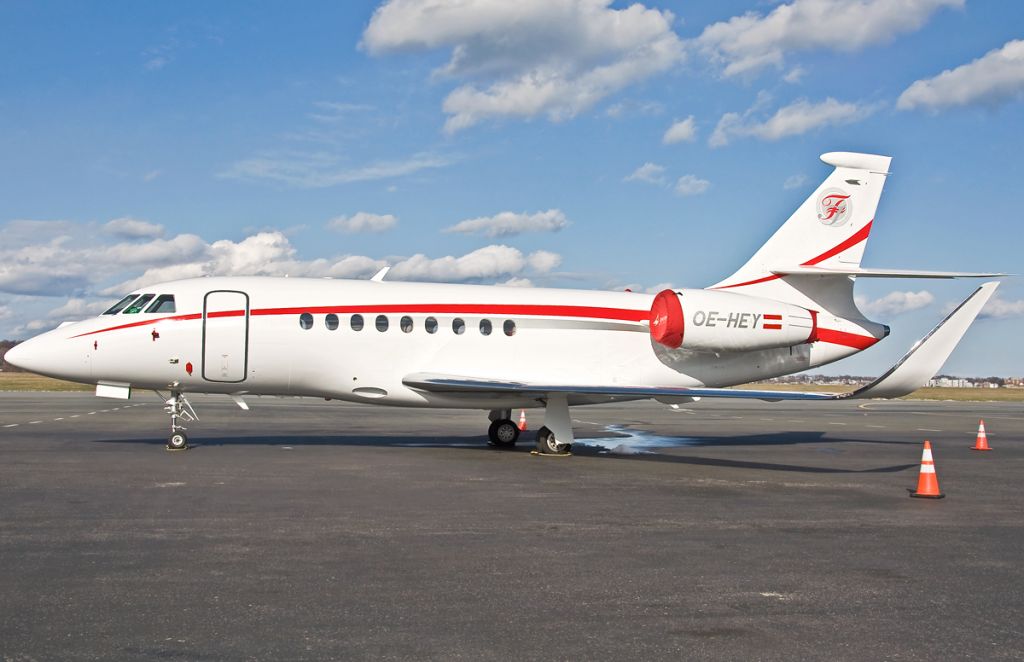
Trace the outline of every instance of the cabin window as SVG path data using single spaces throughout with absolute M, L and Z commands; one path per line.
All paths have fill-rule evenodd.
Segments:
M 129 306 L 123 310 L 123 314 L 136 314 L 141 312 L 148 302 L 154 298 L 155 294 L 145 294 L 141 296 Z
M 384 332 L 388 330 L 389 326 L 389 321 L 386 315 L 377 315 L 375 322 L 376 329 L 380 332 Z
M 400 321 L 400 328 L 404 333 L 408 333 L 412 331 L 414 326 L 412 318 L 408 316 L 403 316 Z
M 339 319 L 337 315 L 333 313 L 330 313 L 325 316 L 325 324 L 328 329 L 332 331 L 337 330 L 339 326 Z
M 511 336 L 515 335 L 516 331 L 516 325 L 515 321 L 511 320 L 505 320 L 503 326 L 503 330 L 506 336 Z
M 435 334 L 438 328 L 438 323 L 435 317 L 427 317 L 424 322 L 424 328 L 428 334 Z
M 464 333 L 466 326 L 464 321 L 460 318 L 455 318 L 452 322 L 452 329 L 455 334 L 460 335 Z
M 146 309 L 145 313 L 172 313 L 176 312 L 175 299 L 174 295 L 166 294 L 162 294 Z
M 481 334 L 486 336 L 491 334 L 492 330 L 492 324 L 490 320 L 486 319 L 482 319 L 479 324 L 479 329 Z
M 138 295 L 133 294 L 126 296 L 104 312 L 103 315 L 112 315 L 116 314 L 126 307 L 129 303 L 135 299 Z
M 364 327 L 364 322 L 363 315 L 355 314 L 351 316 L 350 324 L 352 331 L 361 331 Z
M 310 313 L 306 312 L 301 314 L 299 318 L 300 327 L 305 330 L 308 330 L 312 328 L 314 322 L 313 317 Z

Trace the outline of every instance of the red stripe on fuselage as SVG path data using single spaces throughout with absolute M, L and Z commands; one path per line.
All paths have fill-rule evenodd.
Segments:
M 493 315 L 559 317 L 576 317 L 637 322 L 648 321 L 649 310 L 623 309 L 604 307 L 516 304 L 386 304 L 374 305 L 319 306 L 254 309 L 250 311 L 250 316 L 259 316 L 340 313 L 344 314 L 417 313 L 468 315 Z M 203 314 L 195 313 L 137 321 L 79 334 L 75 338 L 117 330 L 155 324 L 159 322 L 201 319 Z M 208 318 L 232 317 L 245 315 L 243 310 L 208 312 Z
M 841 345 L 861 350 L 868 348 L 879 341 L 878 338 L 823 328 L 817 328 L 817 340 L 833 344 Z

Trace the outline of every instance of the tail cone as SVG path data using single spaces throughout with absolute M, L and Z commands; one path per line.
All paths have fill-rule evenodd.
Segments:
M 992 450 L 988 443 L 987 436 L 983 419 L 979 423 L 976 441 L 975 445 L 969 449 L 971 450 L 982 451 L 988 451 Z
M 939 499 L 944 497 L 945 495 L 939 491 L 939 487 L 935 471 L 930 441 L 925 440 L 918 482 L 917 491 L 910 494 L 911 497 L 920 498 L 930 498 Z

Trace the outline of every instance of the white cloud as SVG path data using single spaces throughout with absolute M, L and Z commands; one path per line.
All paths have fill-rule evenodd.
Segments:
M 752 11 L 706 27 L 695 41 L 696 47 L 714 62 L 724 66 L 723 75 L 732 76 L 756 71 L 766 67 L 783 68 L 786 52 L 819 49 L 852 52 L 871 45 L 889 41 L 899 34 L 917 30 L 938 10 L 945 7 L 960 8 L 965 0 L 795 0 L 776 7 L 766 15 Z
M 673 14 L 634 4 L 622 9 L 610 9 L 611 0 L 520 0 L 516 2 L 496 2 L 489 0 L 390 0 L 375 11 L 359 45 L 373 55 L 443 49 L 452 49 L 448 62 L 434 73 L 435 78 L 471 80 L 453 89 L 443 102 L 446 132 L 453 133 L 489 119 L 508 117 L 530 118 L 543 114 L 555 121 L 571 118 L 604 98 L 636 82 L 669 69 L 684 59 L 683 44 L 672 30 Z
M 980 313 L 980 317 L 1000 319 L 1012 318 L 1024 316 L 1024 299 L 1013 301 L 1009 301 L 1001 299 L 998 294 L 989 300 Z
M 336 155 L 323 152 L 311 153 L 291 153 L 250 158 L 237 161 L 217 175 L 222 178 L 249 181 L 270 181 L 298 188 L 322 188 L 357 182 L 394 178 L 408 175 L 424 170 L 445 167 L 455 162 L 451 157 L 427 153 L 419 153 L 402 160 L 392 161 L 380 161 L 362 166 L 344 166 Z
M 250 275 L 308 277 L 367 278 L 385 265 L 391 265 L 390 279 L 454 282 L 496 282 L 519 286 L 527 285 L 530 277 L 548 274 L 560 265 L 562 258 L 556 253 L 540 250 L 527 254 L 506 245 L 489 245 L 463 255 L 429 256 L 425 255 L 372 257 L 363 255 L 344 255 L 303 259 L 283 231 L 260 231 L 238 240 L 224 239 L 208 242 L 190 233 L 144 241 L 119 242 L 96 230 L 98 225 L 86 223 L 17 221 L 0 226 L 0 237 L 13 227 L 14 235 L 30 227 L 39 233 L 40 243 L 19 245 L 0 244 L 0 337 L 10 337 L 54 327 L 59 322 L 95 315 L 127 291 L 175 279 L 219 275 L 227 276 Z M 55 307 L 52 302 L 57 296 L 64 302 Z
M 155 180 L 162 175 L 162 171 L 158 169 L 149 171 L 142 175 L 142 180 L 145 182 L 151 182 Z
M 560 209 L 550 209 L 531 214 L 506 211 L 489 217 L 481 217 L 463 220 L 443 230 L 449 233 L 480 234 L 490 237 L 512 236 L 527 232 L 557 232 L 569 225 L 569 221 Z
M 863 296 L 856 296 L 855 301 L 858 308 L 868 316 L 877 315 L 882 317 L 891 316 L 923 308 L 933 303 L 934 297 L 930 292 L 923 290 L 918 292 L 908 291 L 894 291 L 878 299 L 870 300 Z
M 694 116 L 692 115 L 683 120 L 674 122 L 666 131 L 661 142 L 665 144 L 673 144 L 681 142 L 691 142 L 695 140 L 696 136 L 696 128 Z
M 547 273 L 558 267 L 561 263 L 562 257 L 558 254 L 544 250 L 538 250 L 528 256 L 527 261 L 530 267 L 535 271 L 539 273 Z
M 610 105 L 606 110 L 605 114 L 610 117 L 617 119 L 633 115 L 642 116 L 655 116 L 664 113 L 665 108 L 662 103 L 654 101 L 639 101 L 627 100 Z
M 665 171 L 665 167 L 651 162 L 646 162 L 622 180 L 625 181 L 641 181 L 659 185 L 666 185 L 666 180 L 664 175 Z
M 681 196 L 690 196 L 702 194 L 710 187 L 710 181 L 703 179 L 691 174 L 687 174 L 680 177 L 677 181 L 674 188 L 675 193 Z
M 320 101 L 313 104 L 317 111 L 310 114 L 309 118 L 315 121 L 323 123 L 333 123 L 347 121 L 353 113 L 363 112 L 373 110 L 374 106 L 368 104 L 344 102 L 336 102 Z
M 801 99 L 787 106 L 780 108 L 770 117 L 762 122 L 753 118 L 762 102 L 760 101 L 743 114 L 735 113 L 727 113 L 721 117 L 708 142 L 711 147 L 725 146 L 735 138 L 746 137 L 754 137 L 762 140 L 773 141 L 789 136 L 798 135 L 826 126 L 848 124 L 861 121 L 879 109 L 877 105 L 842 102 L 830 97 L 821 102 L 814 103 Z
M 806 73 L 805 69 L 799 66 L 793 68 L 783 76 L 783 81 L 792 84 L 798 84 L 800 81 Z
M 806 175 L 800 174 L 796 174 L 789 177 L 784 181 L 783 186 L 784 190 L 790 190 L 800 188 L 806 183 L 807 179 Z
M 501 283 L 497 284 L 508 287 L 532 287 L 534 286 L 531 280 L 528 278 L 513 277 Z
M 943 72 L 935 77 L 916 81 L 901 94 L 897 102 L 897 108 L 903 110 L 922 108 L 935 110 L 954 106 L 983 105 L 991 106 L 1003 102 L 1024 97 L 1024 40 L 1014 40 L 967 64 Z
M 361 211 L 351 216 L 339 216 L 328 221 L 327 228 L 347 233 L 376 233 L 383 232 L 392 228 L 397 224 L 397 218 L 390 214 L 381 215 Z
M 163 236 L 165 228 L 161 225 L 138 219 L 127 217 L 122 217 L 111 220 L 103 225 L 103 230 L 106 232 L 122 238 L 133 239 L 154 238 Z

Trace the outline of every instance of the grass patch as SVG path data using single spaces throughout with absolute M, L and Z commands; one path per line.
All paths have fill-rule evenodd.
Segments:
M 1010 402 L 1024 402 L 1024 389 L 1018 388 L 1000 388 L 996 389 L 982 388 L 952 388 L 924 387 L 900 399 L 913 400 L 991 401 Z M 852 391 L 859 387 L 848 385 L 788 384 L 754 383 L 737 388 L 776 391 L 793 391 L 839 393 L 843 393 Z
M 75 391 L 88 392 L 94 390 L 96 386 L 55 379 L 29 373 L 13 372 L 0 372 L 0 391 Z

